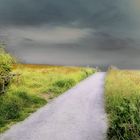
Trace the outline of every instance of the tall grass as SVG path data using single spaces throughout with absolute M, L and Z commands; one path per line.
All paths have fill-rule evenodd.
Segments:
M 33 112 L 38 108 L 42 106 L 47 103 L 48 100 L 58 96 L 88 76 L 95 72 L 95 70 L 90 68 L 68 67 L 53 66 L 39 65 L 14 65 L 13 68 L 12 72 L 18 74 L 19 74 L 19 76 L 14 78 L 12 81 L 10 86 L 6 94 L 2 96 L 0 96 L 0 132 L 2 132 L 14 123 L 21 120 L 25 119 L 29 114 Z
M 17 65 L 13 71 L 17 73 L 22 73 L 22 74 L 19 81 L 17 83 L 16 79 L 15 82 L 10 89 L 23 88 L 29 91 L 34 94 L 42 95 L 43 94 L 47 94 L 51 96 L 56 96 L 56 94 L 60 94 L 62 93 L 73 86 L 80 81 L 84 79 L 95 72 L 95 70 L 90 68 L 71 67 L 50 66 L 45 66 L 34 65 L 19 65 L 18 67 Z
M 108 139 L 111 140 L 140 140 L 140 71 L 132 71 L 114 70 L 110 70 L 107 75 L 105 88 L 106 96 L 106 108 L 108 115 L 109 120 Z

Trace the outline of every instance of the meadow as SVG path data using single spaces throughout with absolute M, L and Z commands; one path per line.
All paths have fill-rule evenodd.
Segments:
M 23 120 L 39 108 L 46 104 L 52 99 L 58 96 L 66 91 L 75 85 L 79 82 L 95 72 L 95 70 L 91 68 L 75 67 L 52 66 L 46 65 L 18 64 L 14 64 L 12 67 L 12 71 L 11 72 L 16 75 L 12 80 L 10 83 L 9 87 L 7 89 L 6 93 L 0 95 L 0 132 L 2 132 L 9 128 L 11 125 L 19 121 Z
M 109 70 L 107 74 L 105 88 L 105 93 L 106 109 L 108 116 L 109 122 L 108 136 L 108 140 L 140 140 L 140 71 L 117 70 Z

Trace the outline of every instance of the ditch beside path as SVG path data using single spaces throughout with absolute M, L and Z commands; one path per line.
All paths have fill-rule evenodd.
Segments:
M 104 107 L 104 80 L 106 73 L 99 72 L 94 74 L 74 87 L 45 106 L 33 114 L 24 121 L 13 126 L 10 129 L 0 136 L 0 140 L 106 140 L 107 122 L 106 115 Z

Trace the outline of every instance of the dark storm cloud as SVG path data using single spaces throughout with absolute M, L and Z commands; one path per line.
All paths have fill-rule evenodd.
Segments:
M 78 0 L 0 0 L 0 40 L 5 40 L 8 46 L 7 48 L 13 53 L 24 61 L 28 63 L 43 63 L 56 64 L 79 65 L 111 65 L 115 65 L 126 68 L 140 68 L 140 55 L 139 57 L 140 49 L 140 10 L 139 8 L 140 4 L 139 0 Z
M 63 23 L 77 19 L 78 16 L 79 18 L 79 19 L 87 14 L 87 10 L 82 6 L 81 7 L 80 2 L 79 2 L 75 0 L 68 1 L 70 0 L 62 0 L 58 1 L 54 0 L 12 0 L 1 0 L 0 3 L 0 13 L 1 23 L 8 23 L 15 24 L 20 25 L 18 24 L 26 25 L 35 24 L 33 25 L 53 22 Z
M 99 50 L 104 51 L 117 51 L 115 52 L 123 50 L 130 48 L 134 48 L 137 47 L 137 44 L 135 44 L 135 40 L 130 38 L 125 37 L 127 38 L 125 38 L 115 37 L 107 33 L 99 32 L 100 33 L 96 33 L 96 37 L 92 39 L 92 43 L 95 44 L 97 44 L 96 48 Z
M 53 23 L 66 23 L 74 21 L 80 21 L 80 24 L 84 24 L 98 26 L 108 26 L 110 22 L 111 25 L 118 23 L 118 19 L 120 21 L 124 21 L 128 20 L 128 16 L 127 18 L 125 14 L 128 12 L 123 12 L 125 8 L 125 7 L 124 3 L 119 0 L 115 1 L 109 0 L 103 1 L 105 0 L 86 0 L 88 1 L 82 0 L 58 0 L 60 1 L 54 0 L 4 0 L 0 0 L 0 21 L 3 25 L 3 23 L 9 24 L 14 24 L 21 25 L 19 24 L 25 25 Z M 122 7 L 121 8 L 122 3 L 124 6 Z

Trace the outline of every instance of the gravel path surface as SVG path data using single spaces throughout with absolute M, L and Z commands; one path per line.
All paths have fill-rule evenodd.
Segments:
M 107 123 L 106 114 L 104 108 L 104 83 L 105 73 L 100 72 L 91 76 L 74 87 L 45 106 L 37 111 L 24 121 L 13 126 L 10 129 L 0 136 L 0 140 L 106 140 Z

